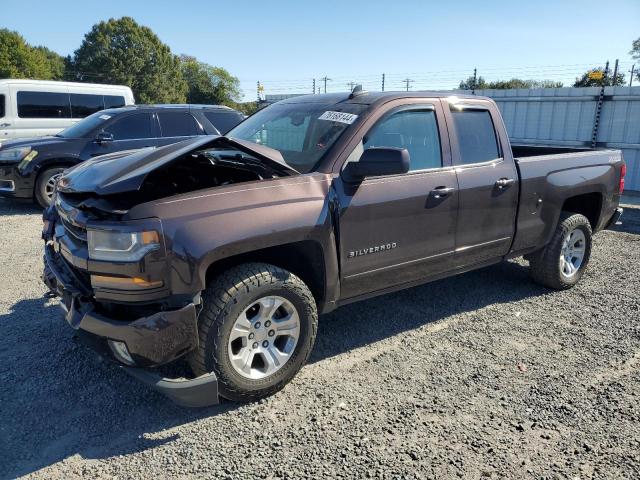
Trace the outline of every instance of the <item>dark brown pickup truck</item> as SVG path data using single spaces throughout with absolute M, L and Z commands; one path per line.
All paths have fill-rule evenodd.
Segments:
M 421 92 L 397 93 L 368 93 L 357 89 L 350 94 L 311 95 L 283 101 L 257 112 L 224 136 L 203 137 L 160 148 L 98 157 L 69 170 L 59 179 L 54 203 L 44 214 L 45 266 L 43 278 L 53 293 L 59 295 L 69 323 L 93 348 L 183 405 L 204 405 L 218 402 L 218 395 L 231 400 L 254 400 L 282 388 L 306 362 L 315 341 L 318 315 L 345 304 L 522 256 L 530 262 L 532 279 L 555 290 L 571 287 L 582 277 L 590 256 L 592 234 L 615 223 L 622 212 L 618 205 L 626 171 L 620 150 L 579 151 L 553 147 L 511 146 L 496 104 L 488 98 Z M 195 378 L 162 378 L 154 368 L 186 357 Z

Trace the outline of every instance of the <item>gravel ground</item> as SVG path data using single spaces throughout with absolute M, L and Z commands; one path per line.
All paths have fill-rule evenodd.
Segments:
M 83 477 L 154 478 L 302 478 L 307 477 L 460 478 L 640 478 L 640 209 L 627 210 L 623 228 L 598 234 L 588 272 L 576 289 L 557 293 L 532 284 L 523 263 L 512 262 L 345 307 L 321 319 L 316 349 L 309 364 L 285 390 L 266 400 L 250 405 L 225 404 L 201 410 L 184 410 L 145 388 L 113 366 L 98 361 L 90 351 L 77 344 L 70 329 L 60 317 L 57 301 L 44 299 L 45 288 L 38 279 L 41 268 L 38 212 L 33 206 L 0 201 L 0 380 L 0 478 L 23 476 L 52 479 Z

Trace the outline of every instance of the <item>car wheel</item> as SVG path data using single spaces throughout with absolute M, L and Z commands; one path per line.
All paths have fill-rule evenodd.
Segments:
M 55 190 L 55 186 L 58 179 L 66 168 L 62 167 L 54 167 L 45 170 L 38 175 L 35 187 L 35 199 L 43 208 L 47 208 L 50 205 L 53 194 Z
M 292 273 L 269 264 L 251 263 L 235 267 L 220 275 L 203 293 L 203 308 L 199 317 L 199 347 L 190 355 L 189 362 L 196 376 L 213 371 L 218 378 L 220 396 L 234 401 L 252 401 L 272 394 L 284 387 L 303 366 L 312 350 L 317 330 L 317 311 L 314 297 L 304 282 Z
M 562 212 L 555 232 L 549 244 L 542 250 L 530 256 L 530 272 L 533 279 L 538 283 L 547 287 L 560 290 L 570 288 L 580 280 L 589 261 L 592 243 L 592 229 L 589 221 L 584 215 L 566 212 Z

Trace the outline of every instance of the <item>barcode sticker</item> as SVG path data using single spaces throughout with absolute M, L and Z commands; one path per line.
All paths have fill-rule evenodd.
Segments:
M 342 123 L 351 125 L 358 117 L 358 115 L 343 112 L 325 111 L 319 118 L 320 120 L 324 120 Z

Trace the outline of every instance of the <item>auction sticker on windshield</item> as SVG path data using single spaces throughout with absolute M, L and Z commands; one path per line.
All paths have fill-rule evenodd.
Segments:
M 319 118 L 320 120 L 324 120 L 337 122 L 347 124 L 351 124 L 357 119 L 358 115 L 343 112 L 325 111 Z

